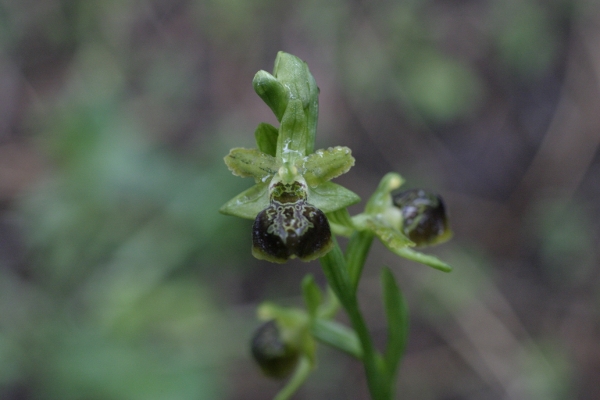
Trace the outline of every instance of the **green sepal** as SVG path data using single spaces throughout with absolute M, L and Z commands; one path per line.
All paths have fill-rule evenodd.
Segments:
M 219 211 L 223 214 L 235 216 L 248 219 L 255 219 L 258 213 L 267 207 L 269 203 L 268 183 L 258 183 L 230 200 L 221 207 Z
M 255 91 L 261 98 L 271 109 L 279 122 L 282 118 L 287 106 L 290 95 L 289 91 L 282 83 L 269 73 L 263 70 L 256 72 L 253 82 L 253 86 Z
M 438 259 L 437 257 L 421 253 L 412 249 L 407 247 L 401 248 L 395 250 L 388 247 L 391 251 L 400 256 L 429 266 L 435 269 L 439 270 L 443 272 L 452 272 L 452 267 L 446 263 Z
M 279 169 L 279 161 L 274 157 L 264 153 L 257 149 L 234 148 L 230 152 L 224 159 L 227 166 L 234 175 L 242 177 L 251 177 L 255 178 L 256 182 L 264 182 L 269 177 L 274 175 Z
M 373 232 L 387 248 L 396 253 L 400 250 L 404 249 L 408 246 L 414 246 L 414 244 L 411 240 L 398 230 L 394 229 L 386 224 L 382 223 L 375 218 L 369 218 L 366 222 L 367 228 Z
M 306 115 L 303 110 L 301 100 L 292 97 L 289 102 L 281 121 L 278 139 L 276 156 L 285 162 L 289 162 L 293 164 L 298 160 L 306 156 L 307 130 L 307 124 Z
M 272 125 L 267 123 L 260 123 L 255 131 L 255 137 L 258 149 L 262 152 L 271 156 L 276 157 L 277 140 L 278 134 L 278 129 Z
M 322 302 L 322 295 L 320 290 L 315 281 L 313 276 L 309 274 L 310 275 L 305 276 L 302 282 L 302 289 L 305 303 L 309 314 L 311 318 L 315 318 L 317 314 L 318 309 Z
M 324 150 L 318 150 L 314 153 L 308 156 L 302 166 L 301 170 L 306 181 L 310 187 L 315 187 L 347 172 L 354 165 L 355 161 L 351 154 L 351 150 L 347 147 L 338 146 Z
M 314 147 L 318 115 L 318 101 L 319 89 L 314 78 L 310 72 L 307 64 L 299 58 L 290 54 L 280 51 L 276 58 L 274 71 L 274 75 L 290 92 L 290 98 L 299 99 L 302 103 L 302 107 L 305 113 L 307 126 L 305 148 L 305 154 L 310 154 L 314 151 Z
M 385 175 L 381 180 L 377 188 L 367 203 L 365 208 L 365 212 L 373 215 L 384 212 L 389 207 L 392 205 L 391 192 L 399 187 L 403 184 L 404 180 L 398 173 L 390 172 Z
M 325 182 L 317 187 L 309 190 L 309 194 L 308 201 L 313 205 L 321 210 L 325 213 L 329 213 L 349 206 L 360 202 L 360 197 L 353 192 L 343 187 L 332 182 Z
M 319 318 L 314 321 L 311 331 L 312 335 L 319 341 L 342 351 L 360 360 L 363 355 L 361 344 L 355 331 L 335 321 Z
M 311 99 L 318 97 L 319 91 L 313 76 L 310 72 L 307 64 L 299 58 L 291 54 L 280 51 L 277 55 L 275 62 L 273 76 L 286 87 L 288 87 L 292 96 L 301 100 L 303 104 L 303 108 L 309 108 Z
M 385 362 L 390 379 L 394 380 L 395 373 L 406 346 L 408 336 L 409 324 L 408 308 L 406 303 L 392 273 L 388 268 L 383 268 L 381 277 L 383 290 L 383 297 L 387 323 L 387 343 L 384 355 Z

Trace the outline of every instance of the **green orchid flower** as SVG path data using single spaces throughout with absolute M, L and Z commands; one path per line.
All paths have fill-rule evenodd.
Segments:
M 314 145 L 318 115 L 318 88 L 305 62 L 290 54 L 278 52 L 273 75 L 261 70 L 255 76 L 253 82 L 254 89 L 271 109 L 280 123 L 279 129 L 267 123 L 260 123 L 255 132 L 257 149 L 233 148 L 225 158 L 225 163 L 235 176 L 255 178 L 255 185 L 232 199 L 220 208 L 221 213 L 255 220 L 252 231 L 253 245 L 252 253 L 257 258 L 281 264 L 294 257 L 308 262 L 324 255 L 332 248 L 331 228 L 325 214 L 337 211 L 361 200 L 356 194 L 330 180 L 348 171 L 355 164 L 349 148 L 340 146 L 314 152 Z
M 389 173 L 384 176 L 375 192 L 366 205 L 365 212 L 352 217 L 352 227 L 357 230 L 370 232 L 375 236 L 392 252 L 405 258 L 425 264 L 441 271 L 448 272 L 452 270 L 451 266 L 433 256 L 418 252 L 412 247 L 433 245 L 448 241 L 452 236 L 452 232 L 449 227 L 443 201 L 439 196 L 420 189 L 415 189 L 397 193 L 392 193 L 403 184 L 404 180 L 398 173 Z

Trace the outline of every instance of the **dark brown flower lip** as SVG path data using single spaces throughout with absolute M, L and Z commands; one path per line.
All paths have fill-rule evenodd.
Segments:
M 421 189 L 411 189 L 394 194 L 392 198 L 393 204 L 401 210 L 403 220 L 401 229 L 406 236 L 418 246 L 423 246 L 437 243 L 443 240 L 450 232 L 444 203 L 440 195 Z
M 290 375 L 298 362 L 299 356 L 299 351 L 292 344 L 284 342 L 279 328 L 275 320 L 270 320 L 259 327 L 256 331 L 251 342 L 251 352 L 253 357 L 265 375 L 275 378 L 281 379 Z
M 252 229 L 253 249 L 253 255 L 257 258 L 279 263 L 283 263 L 289 259 L 297 257 L 304 261 L 310 261 L 320 257 L 328 252 L 333 245 L 330 226 L 325 214 L 320 210 L 304 200 L 283 203 L 277 200 L 272 200 L 269 206 L 257 215 Z

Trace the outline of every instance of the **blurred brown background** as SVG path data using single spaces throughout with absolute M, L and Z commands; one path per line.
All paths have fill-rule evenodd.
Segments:
M 600 276 L 599 271 L 600 153 L 600 8 L 595 0 L 406 0 L 402 1 L 300 0 L 295 2 L 228 0 L 138 0 L 134 1 L 0 0 L 0 398 L 4 400 L 57 399 L 114 400 L 144 399 L 267 399 L 282 385 L 262 377 L 249 358 L 248 341 L 257 324 L 254 307 L 266 299 L 294 306 L 301 304 L 299 282 L 308 271 L 324 282 L 317 263 L 276 265 L 254 260 L 250 253 L 250 222 L 219 215 L 218 206 L 253 182 L 231 176 L 221 160 L 231 146 L 252 147 L 256 124 L 276 121 L 252 89 L 251 80 L 258 69 L 271 70 L 279 49 L 306 60 L 321 90 L 318 147 L 351 146 L 358 165 L 337 181 L 367 198 L 385 172 L 397 171 L 407 179 L 407 187 L 424 187 L 441 193 L 447 202 L 455 238 L 431 251 L 456 267 L 449 275 L 397 258 L 375 244 L 360 288 L 361 303 L 376 337 L 385 341 L 378 273 L 381 264 L 392 266 L 411 307 L 411 337 L 398 382 L 398 400 L 600 399 Z M 321 346 L 318 368 L 295 399 L 368 399 L 361 364 Z

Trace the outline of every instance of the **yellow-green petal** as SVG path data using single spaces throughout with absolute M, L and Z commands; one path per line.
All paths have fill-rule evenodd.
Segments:
M 329 148 L 325 150 L 319 150 L 307 157 L 300 168 L 306 181 L 310 187 L 315 187 L 321 184 L 345 173 L 354 165 L 355 161 L 351 154 L 351 150 L 347 147 L 337 146 L 338 147 Z
M 279 165 L 277 159 L 256 149 L 234 148 L 230 152 L 224 159 L 226 164 L 234 175 L 242 177 L 251 177 L 255 178 L 256 182 L 265 182 L 270 176 L 272 177 L 278 171 Z

